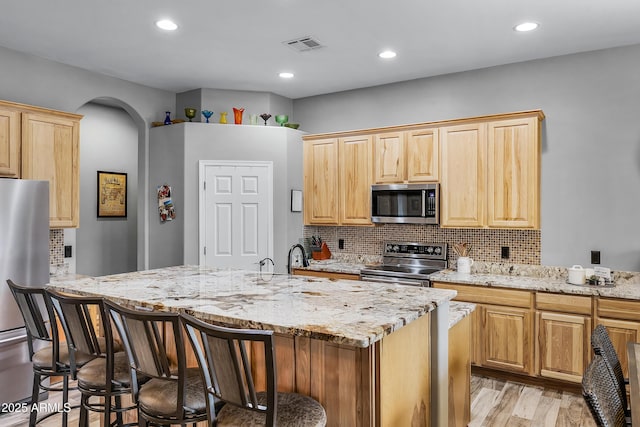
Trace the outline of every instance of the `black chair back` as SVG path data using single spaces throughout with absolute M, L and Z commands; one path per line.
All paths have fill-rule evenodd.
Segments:
M 217 326 L 205 323 L 187 314 L 182 314 L 183 319 L 187 333 L 195 352 L 204 380 L 208 394 L 207 403 L 211 419 L 215 419 L 213 407 L 214 398 L 246 409 L 266 413 L 266 426 L 273 426 L 277 416 L 277 394 L 275 354 L 272 331 L 258 330 L 236 329 Z M 260 404 L 257 397 L 254 378 L 252 374 L 252 365 L 262 358 L 260 354 L 255 351 L 253 361 L 247 357 L 247 347 L 254 343 L 262 343 L 264 351 L 264 369 L 266 376 L 266 405 Z
M 7 283 L 19 308 L 25 324 L 27 333 L 30 358 L 34 356 L 36 341 L 46 342 L 53 345 L 53 360 L 51 366 L 55 367 L 60 363 L 59 354 L 57 320 L 55 316 L 49 311 L 49 307 L 46 301 L 45 289 L 42 287 L 30 287 L 19 285 L 8 279 Z
M 582 393 L 589 408 L 598 426 L 605 427 L 620 427 L 626 425 L 624 409 L 617 389 L 617 385 L 610 373 L 603 356 L 596 354 L 587 368 L 584 374 L 582 382 Z
M 605 326 L 599 323 L 594 329 L 591 336 L 591 343 L 594 353 L 603 357 L 609 371 L 615 381 L 620 399 L 622 402 L 623 408 L 627 409 L 627 398 L 625 382 L 621 364 L 617 353 L 615 349 Z

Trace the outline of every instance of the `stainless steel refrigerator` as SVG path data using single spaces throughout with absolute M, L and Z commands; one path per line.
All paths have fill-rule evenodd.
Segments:
M 45 181 L 37 181 L 0 178 L 0 403 L 11 403 L 30 397 L 33 377 L 31 364 L 28 357 L 27 339 L 22 316 L 5 280 L 10 279 L 19 284 L 30 286 L 41 286 L 49 283 L 49 183 Z

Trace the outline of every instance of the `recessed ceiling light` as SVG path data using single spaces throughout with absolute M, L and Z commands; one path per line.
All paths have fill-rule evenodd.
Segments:
M 377 55 L 381 58 L 386 59 L 390 59 L 396 57 L 396 52 L 388 50 L 381 52 Z
M 166 19 L 162 19 L 164 20 L 160 20 L 155 23 L 158 28 L 168 31 L 173 31 L 177 29 L 179 27 L 173 21 Z
M 294 74 L 290 72 L 281 72 L 280 74 L 279 72 L 279 77 L 287 79 L 293 78 L 294 76 Z
M 526 32 L 534 30 L 538 28 L 540 24 L 533 22 L 526 22 L 519 24 L 514 27 L 514 30 L 518 32 Z

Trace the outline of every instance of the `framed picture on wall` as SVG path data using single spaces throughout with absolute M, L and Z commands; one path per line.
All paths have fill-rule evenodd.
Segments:
M 115 172 L 97 171 L 97 217 L 120 218 L 127 216 L 127 174 Z

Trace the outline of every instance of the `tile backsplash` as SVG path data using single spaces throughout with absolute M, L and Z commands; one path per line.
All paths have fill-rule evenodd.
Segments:
M 64 229 L 50 229 L 49 256 L 50 265 L 55 266 L 62 265 L 64 262 Z
M 373 256 L 382 256 L 382 242 L 389 240 L 431 243 L 448 243 L 448 258 L 450 265 L 458 258 L 452 247 L 452 243 L 467 242 L 473 245 L 470 255 L 474 260 L 488 262 L 507 262 L 517 264 L 530 264 L 539 265 L 541 257 L 540 230 L 486 229 L 448 229 L 433 225 L 395 224 L 384 224 L 371 227 L 304 226 L 304 237 L 309 238 L 313 235 L 320 236 L 327 244 L 333 255 L 344 258 L 369 259 Z M 509 247 L 509 260 L 501 259 L 501 249 L 504 245 Z M 344 239 L 344 249 L 338 249 L 338 239 Z

